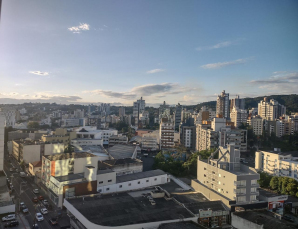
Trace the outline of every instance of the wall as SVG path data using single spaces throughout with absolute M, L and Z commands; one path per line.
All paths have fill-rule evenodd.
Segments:
M 74 161 L 74 174 L 79 173 L 83 173 L 85 171 L 85 167 L 86 165 L 95 167 L 96 169 L 98 166 L 98 157 L 86 157 L 84 158 L 75 158 Z
M 135 163 L 130 163 L 117 165 L 112 167 L 112 170 L 116 172 L 118 177 L 122 175 L 134 173 L 143 172 L 143 162 L 137 162 Z
M 66 160 L 59 160 L 50 162 L 54 164 L 54 165 L 55 173 L 54 171 L 55 176 L 63 176 L 68 175 L 69 171 L 69 159 L 64 159 Z M 50 172 L 53 174 L 53 171 Z M 52 171 L 52 168 L 51 169 Z
M 40 147 L 42 146 L 38 145 L 24 145 L 23 150 L 23 159 L 26 164 L 30 163 L 31 162 L 39 161 L 40 159 Z
M 259 225 L 252 222 L 244 219 L 236 215 L 235 216 L 233 212 L 231 215 L 232 226 L 236 228 L 247 229 L 262 229 L 263 227 L 263 225 Z
M 197 191 L 203 194 L 207 199 L 212 200 L 221 200 L 226 206 L 230 208 L 230 203 L 234 202 L 233 201 L 222 195 L 218 193 L 213 190 L 210 189 L 206 186 L 202 184 L 197 180 L 192 180 L 191 183 L 192 188 L 194 188 L 196 192 Z
M 140 189 L 144 188 L 158 185 L 167 183 L 167 174 L 162 175 L 146 178 L 119 183 L 98 187 L 98 190 L 101 190 L 101 193 L 106 193 L 104 194 L 110 193 L 127 191 L 132 190 Z M 122 187 L 119 186 L 122 185 Z
M 11 204 L 9 205 L 4 206 L 0 207 L 0 214 L 11 213 L 15 213 L 15 204 L 11 202 Z
M 98 188 L 104 186 L 112 184 L 115 184 L 116 182 L 116 172 L 111 171 L 111 173 L 97 174 L 97 186 Z M 108 180 L 113 180 L 110 182 L 108 182 Z M 103 182 L 104 183 L 99 183 L 99 182 Z
M 50 155 L 59 153 L 63 153 L 64 151 L 64 144 L 56 143 L 58 144 L 45 144 L 45 150 L 44 155 Z

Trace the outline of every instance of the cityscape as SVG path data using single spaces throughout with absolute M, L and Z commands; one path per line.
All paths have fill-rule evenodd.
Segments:
M 203 1 L 106 1 L 102 0 L 74 1 L 0 0 L 0 128 L 0 228 L 35 229 L 67 228 L 76 229 L 202 229 L 212 228 L 233 229 L 283 229 L 298 228 L 298 100 L 297 42 L 298 1 L 288 0 L 283 2 L 263 1 L 225 1 L 221 2 Z

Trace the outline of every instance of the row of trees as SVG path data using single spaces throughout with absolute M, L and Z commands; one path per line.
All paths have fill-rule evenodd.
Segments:
M 260 175 L 259 185 L 263 188 L 268 188 L 280 194 L 289 195 L 298 197 L 298 183 L 295 179 L 287 177 L 282 177 L 272 176 L 264 172 L 261 172 Z
M 212 150 L 205 150 L 191 154 L 187 159 L 186 161 L 181 160 L 183 152 L 179 152 L 172 154 L 169 152 L 167 152 L 163 154 L 162 152 L 158 153 L 155 159 L 153 167 L 156 169 L 160 169 L 164 171 L 172 174 L 175 176 L 188 176 L 186 175 L 195 176 L 196 178 L 197 172 L 197 159 L 199 155 L 200 155 L 202 159 L 207 159 L 215 149 L 210 149 Z

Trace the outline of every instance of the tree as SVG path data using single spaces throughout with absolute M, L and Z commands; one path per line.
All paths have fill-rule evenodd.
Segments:
M 278 181 L 279 181 L 278 177 L 275 176 L 271 178 L 270 183 L 270 188 L 273 190 L 277 190 L 278 188 Z
M 260 180 L 258 180 L 259 185 L 263 188 L 267 188 L 269 187 L 272 176 L 271 176 L 268 174 L 264 172 L 260 172 Z
M 74 146 L 73 146 L 69 143 L 66 148 L 65 147 L 64 153 L 70 153 L 74 152 Z
M 34 122 L 29 122 L 27 126 L 27 128 L 32 129 L 38 129 L 40 126 L 38 122 L 32 121 Z

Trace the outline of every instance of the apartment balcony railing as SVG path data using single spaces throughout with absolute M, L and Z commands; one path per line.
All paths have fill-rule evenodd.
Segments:
M 234 186 L 239 187 L 246 187 L 246 184 L 242 184 L 235 182 L 234 181 Z
M 259 195 L 259 191 L 251 191 L 251 194 L 254 195 Z
M 259 184 L 257 183 L 253 183 L 255 184 L 251 184 L 251 187 L 259 187 Z

